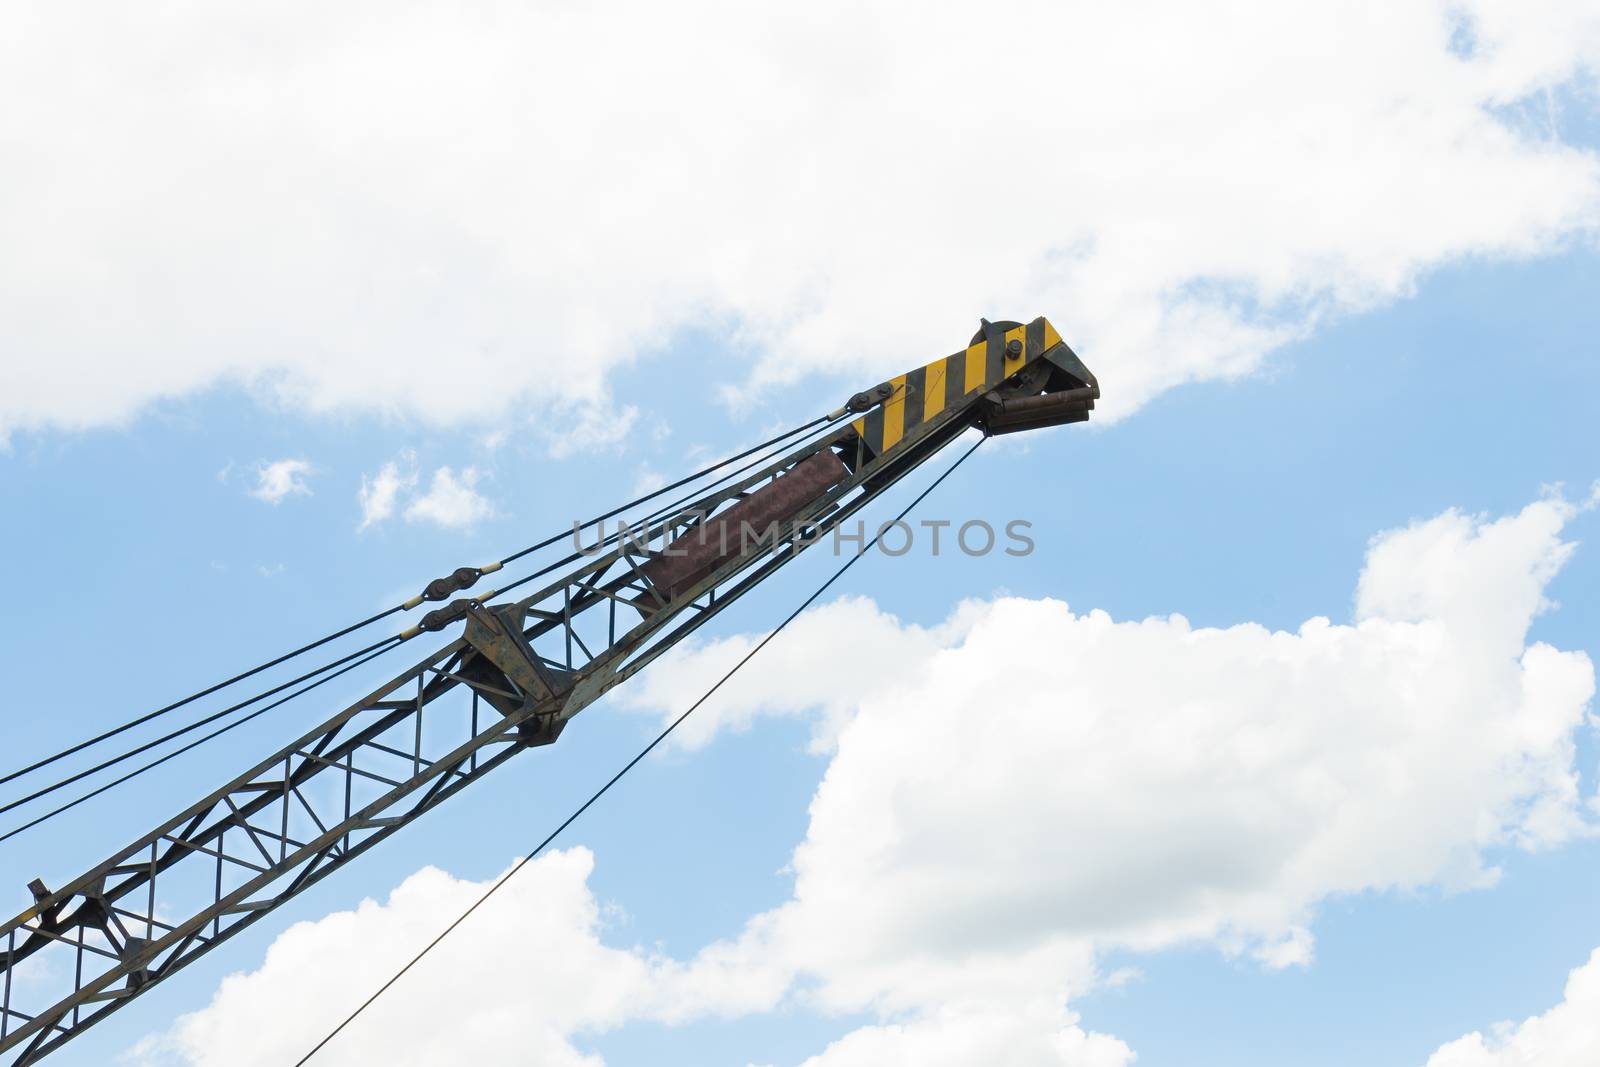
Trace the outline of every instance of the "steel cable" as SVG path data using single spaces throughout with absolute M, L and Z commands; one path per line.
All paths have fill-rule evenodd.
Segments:
M 265 706 L 186 745 L 162 756 L 128 773 L 1 835 L 0 844 L 118 786 L 252 720 L 281 705 L 334 679 L 374 660 L 391 650 L 397 644 L 385 643 L 388 647 L 377 648 L 365 657 L 321 678 L 292 694 Z
M 34 801 L 168 742 L 192 732 L 259 701 L 374 651 L 386 651 L 402 642 L 398 636 L 391 636 L 250 698 L 200 719 L 40 789 L 19 799 L 0 806 L 0 815 Z M 292 694 L 282 700 L 268 706 L 275 708 L 298 694 Z
M 312 651 L 416 605 L 415 599 L 375 614 L 236 675 L 68 747 L 0 777 L 1 786 L 77 754 L 85 750 Z M 838 413 L 814 419 L 578 525 L 575 529 L 587 528 L 698 480 L 718 470 L 838 418 Z M 282 690 L 346 661 L 342 658 L 275 689 L 268 690 L 162 739 L 140 747 L 0 809 L 2 813 L 144 751 Z M 495 565 L 496 570 L 543 548 L 551 546 L 570 534 L 563 531 L 502 558 Z M 518 586 L 563 564 L 558 563 L 512 585 Z M 351 655 L 358 656 L 369 650 L 365 649 Z
M 249 706 L 360 657 L 366 656 L 356 667 L 378 657 L 366 654 L 387 652 L 407 640 L 403 634 L 377 642 L 161 736 L 0 807 L 2 815 L 226 717 Z M 195 748 L 242 725 L 316 687 L 321 681 L 267 706 L 85 794 L 0 836 L 0 843 L 54 818 Z M 679 509 L 723 483 L 774 459 L 776 452 L 767 453 L 690 494 L 655 511 L 643 521 L 648 525 Z M 830 416 L 769 440 L 639 500 L 646 500 L 696 480 L 722 466 L 753 455 L 820 423 L 830 424 L 838 420 Z M 583 553 L 576 553 L 536 571 L 492 594 L 497 596 L 580 558 Z M 616 515 L 636 502 L 580 525 L 580 529 Z M 620 530 L 598 542 L 595 551 L 622 536 Z M 347 672 L 345 668 L 323 681 Z
M 293 1067 L 304 1067 L 309 1061 L 464 922 L 668 737 L 758 653 L 812 604 L 877 544 L 883 530 L 901 521 L 985 442 L 985 437 L 980 439 L 920 493 L 888 524 L 830 576 L 777 626 L 764 637 L 698 699 L 670 723 L 536 846 L 499 878 L 437 936 L 298 1061 Z

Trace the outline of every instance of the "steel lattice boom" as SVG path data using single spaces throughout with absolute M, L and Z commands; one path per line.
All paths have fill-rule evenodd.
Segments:
M 1043 318 L 1029 324 L 987 323 L 969 348 L 856 395 L 820 437 L 577 562 L 569 573 L 516 602 L 491 607 L 491 591 L 464 598 L 431 612 L 406 638 L 463 626 L 443 647 L 90 870 L 55 890 L 35 881 L 35 907 L 0 927 L 0 1054 L 13 1053 L 12 1067 L 31 1064 L 522 751 L 552 743 L 574 715 L 671 648 L 971 427 L 998 433 L 1086 419 L 1099 392 L 1095 379 Z M 15 980 L 19 966 L 55 961 L 25 983 Z

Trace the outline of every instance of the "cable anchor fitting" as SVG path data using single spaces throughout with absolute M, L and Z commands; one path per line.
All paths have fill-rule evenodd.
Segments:
M 422 593 L 405 602 L 402 607 L 408 611 L 426 601 L 444 601 L 455 592 L 469 589 L 484 575 L 494 573 L 502 568 L 503 563 L 497 562 L 480 567 L 459 567 L 450 574 L 429 582 Z
M 429 612 L 415 625 L 402 632 L 399 636 L 400 640 L 407 640 L 424 632 L 436 632 L 467 618 L 477 609 L 482 608 L 482 602 L 496 596 L 497 590 L 486 590 L 474 597 L 460 598 L 443 607 Z
M 866 412 L 886 401 L 893 395 L 894 387 L 888 383 L 883 383 L 872 389 L 861 392 L 852 396 L 846 407 L 835 414 L 861 414 Z

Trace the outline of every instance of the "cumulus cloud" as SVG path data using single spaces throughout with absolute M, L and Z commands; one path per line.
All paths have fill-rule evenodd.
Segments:
M 1571 972 L 1563 1001 L 1544 1015 L 1531 1018 L 1519 1024 L 1502 1023 L 1486 1035 L 1476 1032 L 1444 1046 L 1429 1059 L 1426 1067 L 1588 1067 L 1600 1061 L 1600 950 L 1596 950 L 1587 964 Z
M 545 419 L 541 427 L 542 436 L 550 456 L 559 459 L 586 452 L 612 451 L 620 448 L 632 432 L 640 412 L 635 405 L 618 406 L 610 402 L 583 403 L 565 419 Z
M 494 506 L 490 500 L 477 491 L 476 486 L 482 474 L 474 467 L 464 468 L 458 476 L 448 465 L 435 470 L 427 492 L 411 500 L 404 512 L 407 522 L 428 522 L 448 528 L 459 528 L 469 526 L 494 515 Z
M 493 502 L 476 489 L 484 475 L 475 467 L 464 467 L 459 474 L 449 465 L 434 469 L 426 493 L 415 493 L 419 483 L 415 452 L 409 449 L 402 452 L 397 460 L 386 462 L 375 475 L 363 477 L 357 496 L 362 518 L 359 529 L 365 529 L 401 513 L 407 522 L 425 522 L 448 528 L 465 528 L 496 514 Z
M 1375 538 L 1358 587 L 1356 620 L 1346 625 L 1315 617 L 1288 633 L 1256 625 L 1195 629 L 1180 615 L 1125 622 L 1051 601 L 1008 599 L 966 606 L 935 632 L 906 626 L 863 601 L 835 603 L 773 646 L 760 699 L 736 691 L 701 730 L 746 724 L 754 715 L 817 712 L 820 739 L 836 752 L 811 807 L 810 830 L 794 855 L 794 899 L 756 920 L 733 950 L 816 979 L 820 1002 L 835 1008 L 904 1011 L 966 998 L 1015 998 L 1092 981 L 1095 955 L 1110 946 L 1147 950 L 1205 941 L 1278 967 L 1310 960 L 1315 905 L 1335 893 L 1488 886 L 1498 875 L 1488 854 L 1500 846 L 1549 847 L 1589 832 L 1573 752 L 1595 681 L 1588 657 L 1526 640 L 1548 582 L 1573 549 L 1560 536 L 1577 507 L 1552 497 L 1494 521 L 1451 512 Z M 742 637 L 688 646 L 632 702 L 678 709 L 750 641 Z
M 348 1038 L 333 1042 L 317 1059 L 330 1065 L 474 1063 L 492 1067 L 537 1063 L 569 1067 L 597 1067 L 599 1060 L 576 1049 L 571 1036 L 653 1011 L 667 1012 L 672 965 L 638 952 L 608 948 L 600 942 L 602 914 L 587 885 L 593 857 L 582 848 L 550 853 L 524 869 L 431 956 L 428 965 L 471 980 L 407 982 L 372 1007 Z M 275 940 L 260 969 L 226 978 L 207 1008 L 179 1020 L 169 1032 L 143 1041 L 131 1058 L 138 1065 L 184 1063 L 205 1067 L 276 1067 L 296 1061 L 358 1004 L 358 991 L 375 989 L 435 936 L 444 917 L 458 915 L 487 888 L 429 868 L 404 881 L 383 904 L 368 900 L 355 910 L 296 925 Z M 450 1026 L 416 1026 L 422 1017 L 453 1020 Z
M 845 1035 L 806 1064 L 1001 1062 L 1019 1067 L 1127 1067 L 1134 1055 L 1120 1040 L 1085 1029 L 1067 1005 L 1098 983 L 1105 951 L 1205 944 L 1276 967 L 1309 963 L 1318 903 L 1341 893 L 1491 886 L 1495 850 L 1549 848 L 1591 832 L 1573 760 L 1595 681 L 1588 657 L 1527 640 L 1551 580 L 1573 550 L 1562 534 L 1579 507 L 1552 496 L 1499 519 L 1448 512 L 1375 537 L 1358 582 L 1353 622 L 1313 618 L 1289 632 L 1249 624 L 1197 629 L 1177 615 L 1125 622 L 1053 601 L 1010 598 L 965 604 L 937 628 L 907 626 L 863 599 L 837 601 L 805 617 L 764 653 L 764 686 L 732 690 L 691 746 L 767 715 L 813 714 L 829 764 L 811 804 L 808 830 L 793 854 L 791 898 L 683 962 L 602 945 L 580 849 L 539 870 L 555 887 L 522 887 L 513 918 L 462 929 L 437 973 L 498 968 L 531 958 L 562 958 L 562 992 L 549 1007 L 537 988 L 511 1012 L 491 997 L 448 1007 L 467 1032 L 534 1034 L 550 1062 L 574 1062 L 573 1036 L 644 1019 L 663 1021 L 767 1011 L 789 1000 L 826 1011 L 875 1013 L 878 1021 Z M 213 1004 L 155 1043 L 192 1064 L 278 1062 L 319 1029 L 472 894 L 468 886 L 404 912 L 429 917 L 403 933 L 370 907 L 285 933 L 258 972 L 225 983 Z M 392 1037 L 439 986 L 401 985 L 344 1045 L 349 1062 L 423 1063 L 438 1051 Z M 675 712 L 749 645 L 749 636 L 687 645 L 632 703 Z M 1470 1037 L 1440 1055 L 1530 1046 L 1558 1020 L 1585 1012 L 1590 979 L 1574 980 L 1573 1011 L 1492 1038 Z M 255 1046 L 268 1016 L 307 1020 L 304 1030 Z M 1440 1060 L 1429 1067 L 1503 1067 L 1523 1060 Z M 891 680 L 868 672 L 888 655 L 898 668 Z M 381 945 L 371 961 L 346 945 Z
M 637 497 L 652 493 L 666 485 L 668 481 L 667 477 L 659 471 L 648 465 L 641 465 L 637 471 L 630 496 Z
M 760 717 L 811 717 L 814 728 L 813 750 L 830 752 L 839 734 L 865 700 L 899 685 L 899 676 L 883 671 L 883 663 L 925 664 L 940 651 L 957 643 L 986 608 L 977 602 L 962 605 L 946 623 L 928 628 L 905 624 L 865 597 L 845 597 L 800 615 L 778 639 L 761 652 L 760 669 L 735 674 L 669 737 L 668 745 L 689 750 L 701 749 L 722 731 L 744 732 Z M 690 638 L 613 696 L 621 706 L 640 710 L 683 709 L 749 653 L 763 635 L 736 635 L 708 642 Z M 829 664 L 827 672 L 818 672 L 818 663 Z M 858 643 L 855 635 L 865 635 L 865 643 Z
M 1029 1010 L 988 1010 L 956 1009 L 912 1022 L 859 1028 L 828 1047 L 823 1053 L 805 1060 L 801 1067 L 881 1067 L 886 1064 L 925 1067 L 968 1067 L 978 1063 L 1000 1067 L 1130 1067 L 1137 1058 L 1128 1046 L 1114 1037 L 1086 1031 L 1077 1025 L 1076 1017 L 1058 1005 L 1042 1003 Z
M 617 6 L 499 5 L 467 19 L 450 3 L 316 5 L 292 0 L 272 5 L 181 3 L 155 24 L 124 4 L 45 5 L 0 44 L 0 138 L 20 163 L 0 172 L 0 348 L 0 430 L 114 424 L 159 399 L 230 381 L 303 411 L 388 413 L 435 423 L 491 422 L 530 404 L 542 419 L 605 410 L 618 369 L 686 328 L 722 334 L 750 360 L 740 389 L 763 388 L 815 371 L 839 373 L 845 390 L 962 344 L 980 317 L 1052 315 L 1100 374 L 1110 417 L 1181 381 L 1248 373 L 1271 348 L 1337 314 L 1406 296 L 1426 270 L 1464 258 L 1535 256 L 1596 229 L 1600 160 L 1545 121 L 1544 94 L 1573 86 L 1600 53 L 1600 18 L 1590 0 L 1420 0 L 1378 5 L 1279 2 L 1063 4 L 1008 0 L 978 5 L 820 2 L 778 9 L 714 0 Z M 591 56 L 604 53 L 609 75 L 594 79 Z M 1007 52 L 973 42 L 1027 42 Z
M 249 492 L 256 498 L 275 505 L 289 495 L 311 495 L 311 490 L 306 480 L 312 469 L 309 463 L 300 459 L 286 459 L 268 463 L 263 463 L 257 466 L 257 485 Z
M 392 517 L 400 494 L 416 487 L 415 455 L 408 450 L 402 453 L 400 460 L 386 462 L 374 476 L 368 477 L 364 475 L 358 493 L 358 502 L 362 515 L 361 530 Z

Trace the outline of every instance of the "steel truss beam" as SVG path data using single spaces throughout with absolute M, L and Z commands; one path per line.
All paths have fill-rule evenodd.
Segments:
M 914 469 L 972 423 L 969 405 L 924 425 L 905 448 L 874 458 L 849 429 L 832 432 L 579 563 L 565 576 L 519 602 L 491 608 L 472 598 L 450 606 L 467 625 L 460 637 L 57 891 L 34 882 L 36 906 L 0 928 L 0 1053 L 16 1052 L 11 1067 L 35 1062 L 525 749 L 553 742 L 571 717 L 679 642 Z M 806 459 L 828 448 L 840 455 L 850 476 L 803 506 L 775 537 L 754 543 L 675 598 L 666 599 L 641 571 L 660 546 L 784 476 Z

